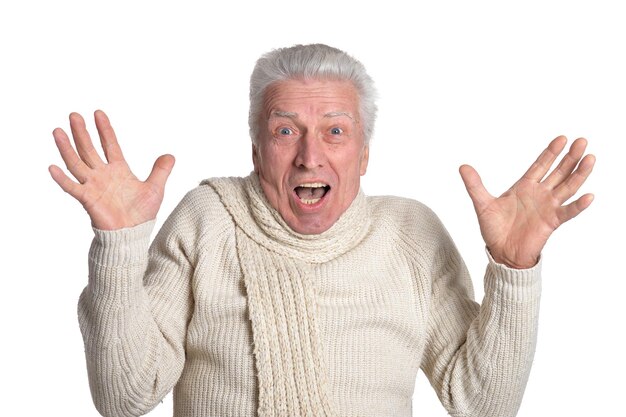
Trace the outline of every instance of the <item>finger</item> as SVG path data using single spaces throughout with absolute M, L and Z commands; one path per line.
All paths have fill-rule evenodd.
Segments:
M 116 135 L 108 117 L 102 110 L 98 110 L 94 113 L 94 117 L 101 143 L 105 156 L 108 162 L 123 161 L 124 157 L 121 149 L 117 140 Z
M 590 154 L 582 159 L 576 170 L 572 173 L 558 186 L 554 190 L 554 195 L 556 199 L 562 203 L 566 201 L 574 195 L 584 183 L 592 171 L 595 164 L 595 156 Z
M 146 181 L 147 182 L 157 186 L 160 190 L 164 189 L 167 180 L 171 172 L 175 162 L 175 158 L 171 155 L 161 155 L 155 162 L 152 170 L 149 176 Z
M 587 145 L 587 140 L 583 138 L 577 138 L 572 144 L 569 150 L 561 160 L 559 164 L 545 180 L 544 183 L 551 188 L 558 186 L 563 181 L 573 172 L 583 155 Z
M 558 156 L 565 147 L 567 140 L 565 136 L 559 136 L 550 142 L 548 146 L 526 172 L 523 177 L 524 178 L 534 181 L 540 181 L 546 174 Z
M 567 205 L 560 208 L 558 215 L 560 223 L 560 225 L 570 220 L 575 217 L 579 214 L 584 210 L 590 206 L 594 199 L 594 195 L 589 193 L 584 195 L 575 201 Z
M 65 192 L 69 194 L 73 197 L 80 201 L 79 196 L 81 192 L 80 188 L 80 184 L 73 181 L 64 173 L 62 169 L 55 165 L 51 165 L 49 168 L 49 171 L 53 179 Z
M 84 120 L 80 114 L 76 113 L 70 113 L 70 125 L 73 138 L 79 155 L 84 162 L 91 168 L 95 168 L 104 164 L 93 145 L 92 141 L 86 127 Z
M 464 183 L 466 189 L 474 205 L 475 211 L 479 214 L 482 210 L 494 197 L 490 195 L 485 188 L 479 175 L 475 169 L 468 165 L 462 165 L 459 169 L 460 174 Z
M 58 128 L 53 131 L 53 136 L 57 147 L 64 162 L 66 167 L 77 180 L 82 183 L 86 178 L 89 168 L 78 155 L 72 146 L 66 133 L 62 129 Z

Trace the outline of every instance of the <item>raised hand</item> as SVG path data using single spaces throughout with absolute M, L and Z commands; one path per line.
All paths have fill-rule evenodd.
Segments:
M 82 117 L 77 113 L 70 114 L 70 126 L 76 150 L 72 147 L 67 134 L 59 127 L 53 131 L 56 144 L 68 170 L 78 182 L 71 179 L 57 165 L 50 165 L 49 171 L 53 179 L 62 189 L 80 202 L 90 216 L 93 226 L 102 230 L 111 230 L 134 226 L 155 218 L 163 199 L 165 184 L 175 162 L 173 155 L 162 155 L 155 162 L 152 170 L 145 182 L 137 179 L 130 169 L 125 160 L 113 129 L 108 118 L 104 112 L 98 110 L 93 114 L 107 164 L 102 160 L 95 149 Z
M 590 174 L 596 159 L 593 155 L 583 156 L 587 143 L 586 139 L 580 138 L 573 142 L 568 152 L 561 160 L 557 167 L 544 179 L 553 164 L 566 145 L 567 139 L 562 135 L 553 140 L 523 176 L 508 190 L 497 198 L 488 193 L 475 169 L 468 165 L 460 166 L 460 173 L 475 208 L 483 238 L 494 260 L 513 268 L 528 268 L 535 265 L 543 248 L 551 234 L 562 224 L 576 216 L 590 205 L 593 200 L 593 194 L 586 194 L 567 205 L 563 204 L 576 193 Z

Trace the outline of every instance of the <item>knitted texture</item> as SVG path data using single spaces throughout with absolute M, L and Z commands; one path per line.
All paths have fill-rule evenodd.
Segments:
M 343 254 L 360 242 L 368 228 L 365 199 L 362 193 L 336 224 L 327 231 L 317 236 L 301 235 L 289 229 L 275 210 L 271 209 L 265 198 L 256 176 L 252 176 L 249 181 L 243 181 L 239 178 L 217 179 L 206 182 L 215 188 L 237 225 L 237 249 L 248 294 L 248 301 L 254 337 L 256 365 L 258 369 L 259 387 L 259 416 L 330 416 L 334 415 L 328 400 L 326 381 L 326 368 L 323 362 L 317 325 L 316 291 L 313 286 L 309 264 L 326 262 Z M 250 222 L 251 214 L 255 221 Z M 241 199 L 242 194 L 248 198 Z
M 119 231 L 96 231 L 89 257 L 89 281 L 79 300 L 79 320 L 84 340 L 90 386 L 96 407 L 104 416 L 130 416 L 146 414 L 174 387 L 174 415 L 178 417 L 281 416 L 410 417 L 415 377 L 421 367 L 449 413 L 454 416 L 515 416 L 527 381 L 535 345 L 540 288 L 539 266 L 526 270 L 513 270 L 489 260 L 485 280 L 485 296 L 481 306 L 474 302 L 469 275 L 452 241 L 434 214 L 419 202 L 395 197 L 365 197 L 362 193 L 332 228 L 317 236 L 300 235 L 291 231 L 264 198 L 255 175 L 244 179 L 214 179 L 191 191 L 169 217 L 147 251 L 152 222 Z

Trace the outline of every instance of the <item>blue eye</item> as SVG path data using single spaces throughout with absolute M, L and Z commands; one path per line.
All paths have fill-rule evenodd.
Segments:
M 290 135 L 294 132 L 289 128 L 284 127 L 279 130 L 279 133 L 282 135 Z
M 332 128 L 330 132 L 334 135 L 339 135 L 344 132 L 343 131 L 341 128 L 335 127 L 336 128 Z

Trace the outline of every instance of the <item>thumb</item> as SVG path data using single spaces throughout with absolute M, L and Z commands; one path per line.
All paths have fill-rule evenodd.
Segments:
M 167 180 L 172 170 L 175 163 L 175 159 L 173 155 L 166 154 L 161 156 L 156 160 L 154 164 L 151 172 L 146 181 L 157 186 L 161 189 L 164 189 Z
M 487 205 L 489 201 L 494 198 L 492 197 L 485 188 L 479 175 L 475 169 L 469 165 L 463 165 L 458 169 L 464 183 L 466 189 L 474 205 L 475 210 L 479 213 L 481 212 L 483 207 Z

